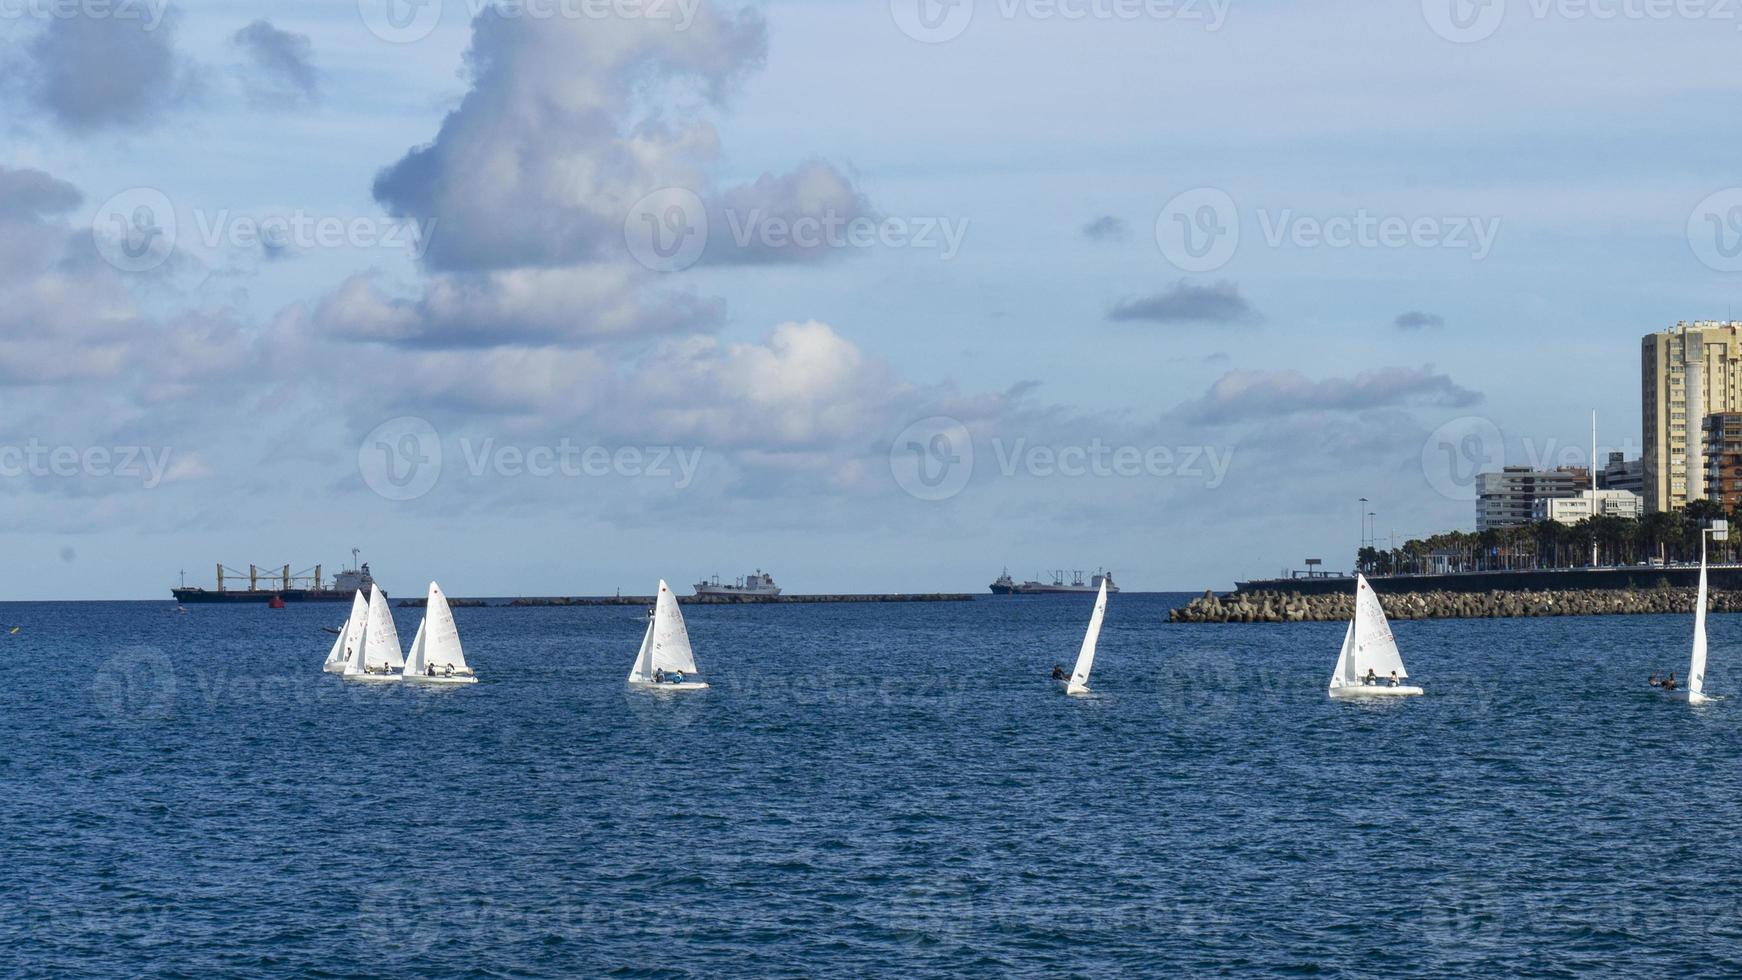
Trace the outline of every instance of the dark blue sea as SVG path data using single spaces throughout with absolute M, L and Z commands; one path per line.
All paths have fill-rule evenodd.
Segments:
M 1120 595 L 1111 602 L 1089 699 L 1066 698 L 1045 678 L 1054 662 L 1071 665 L 1092 603 L 1087 597 L 984 598 L 970 604 L 689 607 L 684 612 L 710 691 L 665 697 L 624 687 L 645 623 L 639 608 L 456 609 L 465 648 L 484 683 L 458 691 L 348 685 L 320 669 L 345 607 L 198 607 L 176 616 L 170 603 L 0 604 L 0 663 L 0 976 L 149 976 L 689 977 L 1082 976 L 1243 973 L 1338 976 L 1737 975 L 1742 965 L 1742 620 L 1715 614 L 1709 691 L 1739 696 L 1698 708 L 1654 699 L 1643 682 L 1651 669 L 1685 671 L 1691 622 L 1680 616 L 1396 623 L 1405 659 L 1428 696 L 1378 704 L 1333 703 L 1324 695 L 1344 626 L 1172 626 L 1165 613 L 1186 596 Z M 408 644 L 420 613 L 399 609 L 398 628 Z

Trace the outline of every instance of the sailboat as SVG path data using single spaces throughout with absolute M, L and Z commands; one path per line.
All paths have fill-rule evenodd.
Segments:
M 396 682 L 402 679 L 400 672 L 404 664 L 395 625 L 385 598 L 377 586 L 371 586 L 371 594 L 363 633 L 341 676 L 347 680 L 373 682 Z
M 449 604 L 437 583 L 432 582 L 429 587 L 425 616 L 416 633 L 402 676 L 406 682 L 445 685 L 474 684 L 479 679 L 466 662 L 455 622 Z
M 665 581 L 660 580 L 655 608 L 647 626 L 642 644 L 628 678 L 628 683 L 660 690 L 694 690 L 708 688 L 705 682 L 690 679 L 698 672 L 684 621 L 676 599 Z
M 1096 603 L 1074 668 L 1066 687 L 1066 695 L 1084 695 L 1090 693 L 1087 683 L 1092 666 L 1107 604 L 1107 586 L 1104 578 L 1101 583 Z
M 1695 705 L 1712 700 L 1703 694 L 1708 648 L 1706 624 L 1708 599 L 1708 586 L 1706 540 L 1707 535 L 1718 541 L 1728 541 L 1728 521 L 1714 520 L 1711 527 L 1701 531 L 1701 560 L 1696 599 L 1696 605 L 1690 664 L 1684 687 L 1658 688 L 1666 695 Z
M 360 590 L 355 594 L 350 617 L 339 631 L 332 648 L 324 664 L 324 671 L 331 673 L 343 673 L 354 652 L 355 646 L 360 645 L 363 630 L 367 620 L 369 606 Z
M 1421 687 L 1401 685 L 1391 686 L 1393 673 L 1399 682 L 1408 679 L 1396 642 L 1375 592 L 1362 574 L 1358 573 L 1354 615 L 1349 625 L 1329 688 L 1330 698 L 1422 695 Z M 1370 674 L 1376 680 L 1373 684 L 1363 682 Z

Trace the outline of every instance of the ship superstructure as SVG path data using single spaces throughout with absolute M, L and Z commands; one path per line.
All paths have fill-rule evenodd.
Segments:
M 782 591 L 770 575 L 758 569 L 752 574 L 739 579 L 734 583 L 722 583 L 721 579 L 716 575 L 695 585 L 695 595 L 699 597 L 730 597 L 752 599 L 778 597 Z
M 353 549 L 353 565 L 342 569 L 329 583 L 324 577 L 322 565 L 293 574 L 288 563 L 275 569 L 265 569 L 251 563 L 246 573 L 220 564 L 216 565 L 216 588 L 186 587 L 185 582 L 171 592 L 181 604 L 242 603 L 269 603 L 275 598 L 286 602 L 350 602 L 357 591 L 367 592 L 374 583 L 369 563 L 357 563 L 358 549 Z M 242 580 L 246 580 L 247 588 L 241 588 Z

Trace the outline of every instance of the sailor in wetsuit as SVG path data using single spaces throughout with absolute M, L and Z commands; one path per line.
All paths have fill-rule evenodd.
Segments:
M 1069 677 L 1062 669 L 1061 665 L 1055 664 L 1052 670 L 1051 679 L 1055 681 L 1068 681 Z

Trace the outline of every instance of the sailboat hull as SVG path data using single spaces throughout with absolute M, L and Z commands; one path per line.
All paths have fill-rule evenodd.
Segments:
M 632 687 L 655 691 L 683 691 L 707 689 L 709 685 L 705 682 L 699 682 L 689 681 L 678 683 L 632 680 L 628 682 Z
M 342 674 L 345 669 L 345 665 L 342 661 L 335 663 L 329 663 L 324 666 L 324 671 L 328 673 L 333 673 Z
M 432 676 L 413 674 L 402 677 L 405 683 L 438 686 L 451 686 L 473 684 L 478 683 L 478 678 L 474 676 Z
M 1692 704 L 1701 704 L 1709 702 L 1711 698 L 1705 695 L 1685 690 L 1664 690 L 1660 688 L 1655 690 L 1664 697 L 1672 700 L 1681 701 Z
M 1412 686 L 1402 686 L 1394 687 L 1373 685 L 1375 686 L 1346 686 L 1329 688 L 1329 696 L 1334 699 L 1352 699 L 1378 697 L 1419 696 L 1424 694 L 1423 688 Z
M 379 683 L 400 682 L 404 679 L 397 673 L 388 674 L 352 673 L 348 672 L 341 675 L 345 681 L 365 683 Z

